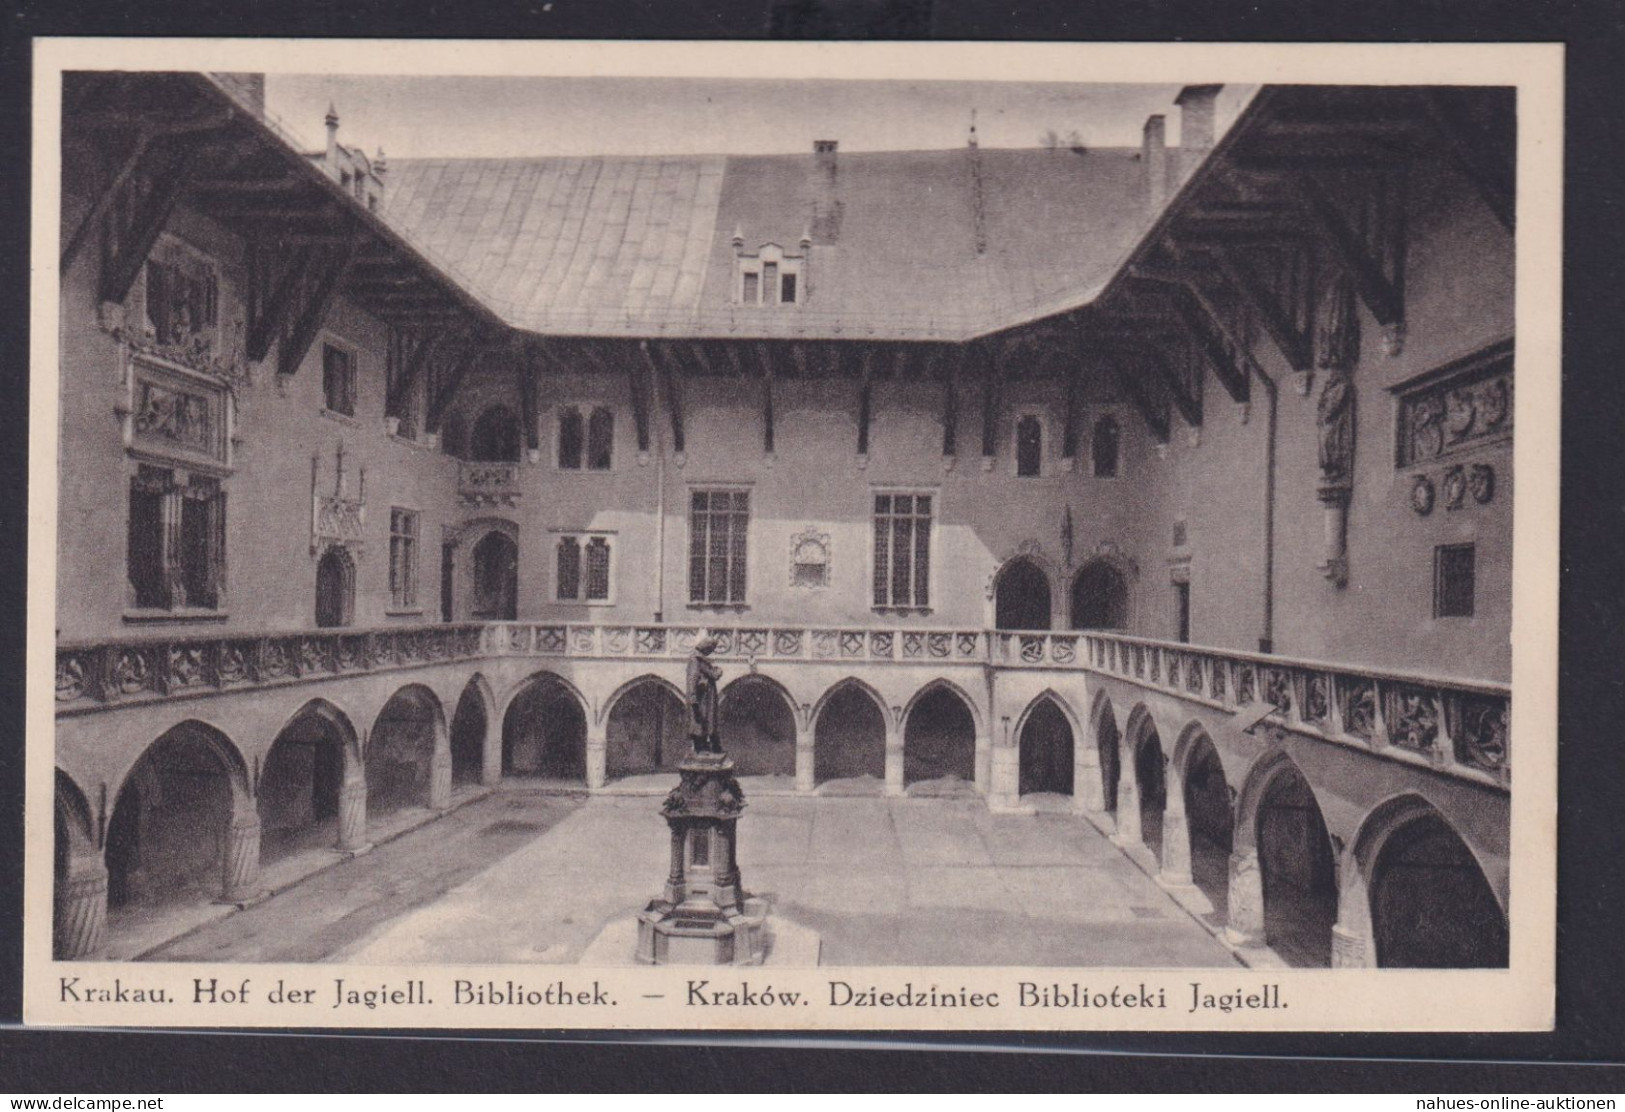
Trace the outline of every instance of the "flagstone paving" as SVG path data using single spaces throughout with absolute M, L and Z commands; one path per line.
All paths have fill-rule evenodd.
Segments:
M 823 965 L 942 965 L 1234 967 L 1237 959 L 1091 824 L 1071 814 L 994 815 L 978 799 L 756 796 L 740 823 L 741 866 L 746 889 L 770 899 L 773 914 L 819 933 Z M 161 960 L 525 963 L 574 962 L 607 925 L 632 915 L 657 893 L 670 860 L 665 824 L 651 798 L 634 796 L 574 797 L 508 786 L 360 857 L 340 863 L 254 907 L 208 925 L 148 955 Z

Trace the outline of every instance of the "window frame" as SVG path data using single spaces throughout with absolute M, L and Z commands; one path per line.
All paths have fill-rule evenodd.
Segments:
M 348 421 L 358 420 L 360 405 L 359 389 L 360 377 L 360 361 L 359 350 L 356 346 L 324 332 L 317 343 L 320 353 L 322 400 L 321 413 Z M 348 395 L 351 407 L 350 411 L 334 408 L 328 404 L 330 399 L 327 388 L 327 354 L 329 350 L 343 354 L 348 361 L 349 373 Z
M 1125 473 L 1124 444 L 1124 435 L 1125 423 L 1121 415 L 1114 410 L 1107 410 L 1097 414 L 1089 423 L 1088 444 L 1089 476 L 1094 479 L 1113 481 L 1123 478 Z M 1114 472 L 1109 475 L 1101 473 L 1097 466 L 1095 450 L 1097 430 L 1102 423 L 1109 419 L 1116 429 L 1116 441 L 1114 457 Z
M 420 511 L 409 507 L 391 506 L 390 513 L 388 558 L 389 562 L 389 583 L 391 602 L 389 614 L 421 614 L 423 610 L 421 591 L 422 537 L 422 515 Z M 398 522 L 409 523 L 410 530 L 398 529 Z M 397 578 L 398 567 L 402 567 L 401 582 Z M 401 553 L 400 564 L 397 563 L 397 552 Z
M 685 517 L 687 528 L 685 551 L 687 563 L 686 604 L 691 609 L 749 609 L 752 579 L 751 567 L 754 512 L 751 486 L 734 483 L 696 483 L 689 486 Z M 726 557 L 724 576 L 727 586 L 727 599 L 711 598 L 710 554 L 705 557 L 704 597 L 695 599 L 694 564 L 695 518 L 694 497 L 704 494 L 708 498 L 717 495 L 744 495 L 743 551 L 736 564 L 731 548 Z M 742 581 L 738 598 L 732 597 L 732 587 L 737 567 Z M 731 508 L 725 511 L 717 511 L 708 507 L 705 512 L 708 518 L 715 514 L 726 513 L 730 518 L 740 512 Z M 706 536 L 707 549 L 709 553 L 711 530 L 708 520 Z M 735 535 L 730 523 L 730 545 Z
M 605 530 L 554 529 L 549 531 L 550 545 L 548 558 L 549 570 L 549 601 L 555 605 L 601 607 L 614 606 L 617 601 L 617 583 L 619 568 L 619 540 L 617 531 Z M 586 597 L 589 569 L 587 551 L 594 540 L 601 540 L 608 551 L 606 597 L 598 599 Z M 561 548 L 568 539 L 577 542 L 576 594 L 568 596 L 561 594 L 562 578 L 560 574 L 559 557 Z
M 1020 478 L 1041 478 L 1051 473 L 1051 469 L 1046 466 L 1049 430 L 1045 412 L 1037 406 L 1028 406 L 1015 409 L 1010 430 L 1011 458 L 1011 475 Z M 1036 421 L 1039 432 L 1037 470 L 1030 474 L 1024 474 L 1021 470 L 1020 450 L 1021 442 L 1021 425 L 1028 419 Z
M 938 551 L 942 505 L 941 488 L 909 486 L 875 486 L 868 491 L 869 531 L 869 576 L 866 586 L 871 610 L 878 613 L 906 614 L 930 614 L 934 608 L 934 582 L 940 563 Z M 880 551 L 879 512 L 875 506 L 875 500 L 883 496 L 894 498 L 901 496 L 931 499 L 931 510 L 926 516 L 931 526 L 926 548 L 927 563 L 924 604 L 917 602 L 918 586 L 917 568 L 912 566 L 913 554 L 918 551 L 917 542 L 911 546 L 911 561 L 910 578 L 912 599 L 904 604 L 897 603 L 891 592 L 896 573 L 888 555 L 887 578 L 887 601 L 883 603 L 875 600 L 874 583 Z M 921 515 L 914 511 L 909 515 L 917 521 Z M 889 521 L 898 515 L 892 512 L 887 515 Z
M 1472 620 L 1476 615 L 1477 575 L 1476 541 L 1470 540 L 1435 545 L 1433 551 L 1433 596 L 1432 616 L 1435 621 L 1462 619 Z M 1464 552 L 1470 557 L 1467 564 L 1468 577 L 1465 593 L 1466 610 L 1446 612 L 1444 608 L 1447 598 L 1445 576 L 1447 554 L 1459 554 Z
M 125 621 L 223 621 L 228 618 L 227 603 L 229 532 L 228 488 L 222 476 L 171 464 L 133 459 L 134 469 L 126 472 L 124 507 L 125 517 Z M 155 565 L 157 599 L 141 599 L 140 587 L 132 576 L 135 547 L 135 499 L 138 493 L 154 500 L 151 526 L 157 535 L 148 539 Z M 203 553 L 194 561 L 186 533 L 186 504 L 205 504 L 203 524 Z M 214 589 L 210 602 L 200 603 L 186 587 L 199 577 Z M 138 491 L 137 486 L 143 482 L 162 483 L 161 491 Z M 176 604 L 174 591 L 177 584 L 187 597 L 184 604 Z M 197 497 L 187 493 L 194 489 L 212 491 Z

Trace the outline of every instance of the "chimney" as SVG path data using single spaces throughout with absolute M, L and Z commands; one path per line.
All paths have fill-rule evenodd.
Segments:
M 837 197 L 837 156 L 838 140 L 818 139 L 813 142 L 814 166 L 810 188 L 812 209 L 808 229 L 813 240 L 824 245 L 833 244 L 838 238 L 843 207 Z
M 1216 97 L 1223 86 L 1218 84 L 1185 86 L 1177 96 L 1175 102 L 1181 109 L 1181 150 L 1195 153 L 1199 157 L 1213 147 L 1215 136 L 1215 113 Z
M 339 125 L 339 118 L 334 105 L 331 102 L 325 118 L 327 138 L 326 158 L 328 167 L 336 169 L 337 165 L 337 151 L 338 147 L 337 136 Z
M 1159 113 L 1149 117 L 1144 127 L 1142 150 L 1142 159 L 1146 181 L 1146 196 L 1148 208 L 1158 212 L 1166 203 L 1168 195 L 1168 156 L 1165 134 L 1165 117 Z

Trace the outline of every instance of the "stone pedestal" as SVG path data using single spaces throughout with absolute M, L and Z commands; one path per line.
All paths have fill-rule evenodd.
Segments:
M 670 830 L 671 865 L 664 889 L 638 917 L 637 961 L 646 964 L 760 965 L 764 959 L 766 908 L 762 901 L 745 897 L 737 862 L 737 823 L 744 806 L 743 793 L 735 777 L 733 763 L 722 753 L 691 754 L 679 767 L 680 783 L 667 796 L 661 808 Z
M 1265 927 L 1262 876 L 1256 852 L 1232 853 L 1230 858 L 1228 896 L 1228 919 L 1225 934 L 1230 942 L 1237 945 L 1260 945 L 1264 943 Z
M 1183 886 L 1192 884 L 1190 838 L 1187 818 L 1183 811 L 1170 811 L 1165 809 L 1163 819 L 1160 879 L 1164 885 Z

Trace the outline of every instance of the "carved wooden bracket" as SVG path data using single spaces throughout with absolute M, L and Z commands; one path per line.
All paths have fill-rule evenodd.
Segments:
M 123 302 L 185 187 L 200 150 L 201 144 L 142 144 L 138 139 L 139 152 L 120 169 L 102 201 L 103 250 L 99 297 L 105 302 Z M 72 258 L 65 253 L 61 266 L 66 267 Z M 69 250 L 77 250 L 78 242 L 70 241 Z
M 343 244 L 318 250 L 319 254 L 310 266 L 301 270 L 286 310 L 279 321 L 278 336 L 278 373 L 287 377 L 296 373 L 328 314 L 339 287 L 355 255 L 359 242 L 352 240 Z
M 1314 292 L 1312 251 L 1302 241 L 1287 241 L 1250 247 L 1234 245 L 1214 250 L 1211 256 L 1227 282 L 1241 295 L 1293 370 L 1299 372 L 1311 369 Z
M 1174 315 L 1187 332 L 1204 359 L 1234 402 L 1248 403 L 1252 376 L 1262 373 L 1254 361 L 1246 344 L 1203 288 L 1192 282 L 1184 272 L 1135 267 L 1135 278 L 1163 285 Z
M 1387 329 L 1402 325 L 1404 314 L 1404 170 L 1385 169 L 1366 174 L 1345 174 L 1340 180 L 1361 185 L 1367 215 L 1359 227 L 1350 222 L 1324 183 L 1307 171 L 1284 176 L 1320 236 L 1354 284 L 1359 297 L 1376 320 Z
M 760 367 L 762 385 L 763 407 L 763 442 L 764 452 L 771 454 L 775 451 L 774 371 L 771 354 L 765 344 L 756 344 L 755 349 Z

